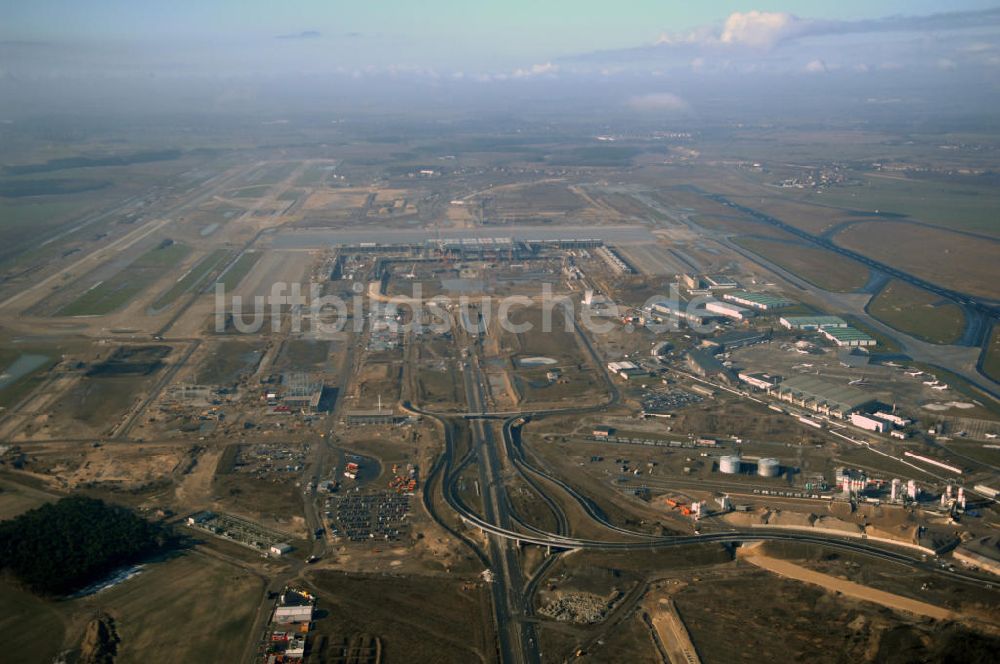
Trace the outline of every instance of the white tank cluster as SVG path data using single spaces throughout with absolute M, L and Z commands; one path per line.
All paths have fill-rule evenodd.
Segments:
M 740 473 L 742 461 L 740 455 L 726 455 L 719 458 L 719 471 L 725 474 L 736 474 Z
M 774 458 L 762 458 L 758 461 L 757 468 L 757 475 L 763 477 L 779 477 L 781 466 L 779 460 Z

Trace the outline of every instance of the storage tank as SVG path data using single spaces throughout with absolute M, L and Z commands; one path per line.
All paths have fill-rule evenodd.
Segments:
M 720 472 L 727 474 L 736 474 L 740 472 L 741 468 L 741 457 L 738 455 L 729 455 L 720 457 L 719 462 L 719 466 Z
M 757 474 L 762 477 L 777 477 L 780 473 L 780 463 L 778 459 L 772 458 L 762 458 L 758 461 Z

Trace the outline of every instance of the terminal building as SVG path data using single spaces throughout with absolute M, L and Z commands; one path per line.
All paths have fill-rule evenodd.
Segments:
M 780 383 L 768 389 L 768 393 L 786 402 L 820 413 L 844 419 L 848 418 L 850 414 L 866 406 L 874 404 L 876 400 L 865 392 L 851 386 L 831 383 L 813 375 L 800 375 L 787 378 Z
M 795 303 L 781 296 L 765 293 L 753 293 L 744 291 L 725 292 L 722 296 L 725 301 L 731 302 L 760 311 L 772 311 L 790 306 Z

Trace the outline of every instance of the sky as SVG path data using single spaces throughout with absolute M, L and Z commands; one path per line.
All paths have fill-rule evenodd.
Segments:
M 878 74 L 918 80 L 966 78 L 970 84 L 997 88 L 1000 71 L 1000 0 L 836 0 L 759 1 L 577 0 L 369 0 L 365 2 L 317 0 L 0 0 L 0 93 L 14 91 L 26 98 L 43 88 L 141 80 L 147 90 L 151 81 L 270 81 L 305 78 L 409 80 L 435 85 L 525 84 L 530 81 L 588 82 L 642 78 L 669 79 L 673 84 L 645 87 L 652 100 L 636 100 L 634 107 L 683 107 L 687 102 L 679 92 L 696 84 L 742 83 L 747 77 L 793 78 L 815 76 L 876 80 Z
M 633 47 L 655 42 L 662 34 L 689 31 L 720 23 L 736 12 L 788 13 L 805 19 L 850 21 L 898 15 L 919 16 L 943 12 L 970 11 L 999 7 L 997 0 L 953 0 L 947 3 L 922 0 L 838 0 L 799 0 L 795 2 L 701 2 L 654 0 L 506 0 L 502 2 L 459 0 L 371 0 L 367 2 L 343 2 L 336 0 L 7 0 L 0 4 L 0 42 L 45 42 L 56 47 L 75 48 L 82 55 L 115 49 L 143 56 L 142 61 L 162 66 L 184 61 L 183 53 L 170 55 L 172 49 L 187 49 L 199 56 L 216 56 L 224 64 L 235 58 L 263 67 L 265 54 L 283 61 L 290 51 L 324 59 L 307 67 L 408 67 L 492 71 L 521 67 L 586 52 Z M 308 48 L 297 48 L 294 42 L 309 41 Z M 211 61 L 199 63 L 210 72 Z

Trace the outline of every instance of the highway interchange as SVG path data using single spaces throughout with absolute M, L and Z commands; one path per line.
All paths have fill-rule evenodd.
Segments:
M 478 357 L 473 353 L 464 367 L 464 390 L 470 415 L 438 414 L 405 404 L 408 409 L 438 421 L 445 434 L 445 450 L 429 474 L 423 502 L 436 521 L 471 546 L 492 572 L 492 591 L 500 657 L 503 662 L 540 662 L 537 637 L 531 617 L 534 591 L 560 553 L 574 550 L 637 551 L 712 544 L 737 545 L 748 542 L 786 541 L 817 545 L 861 554 L 906 567 L 914 571 L 942 575 L 952 580 L 992 588 L 992 581 L 972 574 L 948 569 L 912 549 L 830 534 L 802 532 L 765 527 L 688 535 L 655 536 L 622 528 L 608 521 L 597 504 L 554 475 L 531 464 L 520 448 L 520 428 L 525 421 L 553 414 L 582 414 L 603 410 L 620 399 L 616 388 L 612 384 L 608 402 L 576 408 L 532 411 L 504 418 L 491 416 L 486 406 L 485 379 L 479 368 Z M 557 532 L 548 532 L 521 522 L 507 498 L 505 479 L 512 471 L 531 486 L 556 517 Z M 585 514 L 608 532 L 608 539 L 589 539 L 570 536 L 564 512 L 545 490 L 544 483 L 552 483 L 579 504 Z M 487 544 L 486 551 L 480 551 L 477 543 L 445 523 L 435 504 L 434 493 L 438 488 L 445 504 L 467 525 L 481 532 Z M 480 514 L 460 496 L 461 476 L 471 463 L 476 463 L 483 508 Z M 529 544 L 544 547 L 549 555 L 527 581 L 521 565 L 520 548 Z M 458 439 L 467 432 L 471 443 L 465 455 L 458 456 Z M 500 421 L 499 446 L 493 427 Z

